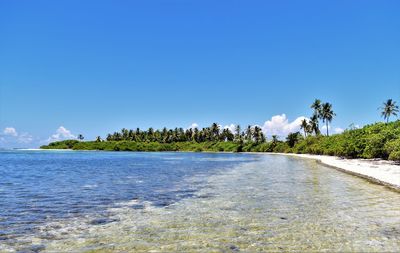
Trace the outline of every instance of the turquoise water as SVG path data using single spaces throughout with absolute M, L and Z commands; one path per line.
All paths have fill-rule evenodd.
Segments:
M 0 151 L 0 252 L 25 251 L 72 252 L 97 251 L 101 252 L 174 251 L 215 251 L 219 252 L 258 251 L 395 251 L 400 248 L 400 194 L 386 188 L 323 166 L 312 161 L 273 155 L 238 154 L 181 153 L 89 152 L 55 151 Z

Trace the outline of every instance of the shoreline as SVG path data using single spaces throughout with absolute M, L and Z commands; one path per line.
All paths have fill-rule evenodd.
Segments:
M 387 187 L 396 191 L 400 192 L 400 166 L 391 161 L 376 159 L 350 159 L 342 158 L 334 156 L 318 155 L 304 154 L 282 153 L 268 153 L 256 152 L 262 154 L 281 155 L 294 157 L 306 159 L 311 159 L 326 166 L 340 171 L 349 174 L 360 177 L 377 184 L 383 185 Z
M 284 153 L 262 152 L 240 152 L 238 153 L 271 155 L 279 155 L 295 157 L 305 159 L 311 159 L 326 166 L 340 171 L 349 174 L 363 178 L 371 182 L 385 186 L 393 190 L 400 192 L 400 165 L 396 164 L 396 162 L 378 159 L 350 159 L 334 156 L 320 155 L 304 154 Z M 24 149 L 27 150 L 33 150 L 37 151 L 41 150 L 68 151 L 79 151 L 81 150 L 63 149 Z M 225 152 L 201 151 L 207 153 L 236 153 L 234 152 Z M 160 151 L 163 152 L 192 152 L 196 153 L 196 151 Z M 125 151 L 109 151 L 112 152 L 127 152 Z M 100 151 L 98 150 L 83 150 L 86 151 Z M 145 151 L 131 151 L 134 152 L 147 152 Z

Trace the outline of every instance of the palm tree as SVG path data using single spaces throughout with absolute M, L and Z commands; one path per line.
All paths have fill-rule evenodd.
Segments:
M 256 126 L 254 126 L 254 129 L 252 133 L 253 137 L 253 139 L 254 139 L 256 143 L 258 143 L 263 139 L 263 135 L 262 130 L 260 127 Z
M 108 134 L 106 138 L 107 141 L 111 141 L 114 140 L 113 136 L 110 134 Z
M 113 140 L 118 141 L 122 140 L 121 139 L 121 134 L 118 132 L 114 132 L 113 136 Z
M 83 140 L 84 138 L 85 137 L 81 134 L 79 134 L 77 138 L 80 140 Z
M 199 140 L 199 131 L 197 127 L 195 129 L 194 127 L 193 133 L 193 137 L 194 141 L 198 142 Z
M 129 132 L 128 129 L 124 128 L 122 128 L 121 133 L 123 141 L 124 140 L 128 140 L 129 136 Z
M 253 133 L 252 128 L 249 124 L 246 129 L 246 134 L 245 132 L 246 138 L 247 141 L 251 141 L 252 137 L 252 131 Z
M 241 139 L 241 128 L 239 124 L 237 126 L 236 124 L 235 131 L 235 141 L 240 141 Z
M 320 118 L 322 108 L 321 101 L 320 99 L 315 99 L 315 100 L 310 107 L 313 109 L 314 109 L 314 115 L 316 115 L 318 119 L 319 118 Z
M 332 104 L 328 103 L 324 103 L 323 105 L 322 103 L 321 116 L 322 121 L 326 123 L 327 136 L 329 136 L 329 124 L 332 120 L 335 115 L 337 115 L 333 112 L 332 108 Z
M 313 132 L 316 134 L 314 135 L 318 135 L 320 134 L 318 118 L 317 115 L 313 115 L 310 120 L 310 130 L 311 134 Z
M 219 130 L 219 125 L 217 123 L 213 123 L 211 126 L 212 139 L 213 141 L 218 139 L 219 138 L 220 128 Z
M 299 136 L 300 136 L 302 135 L 298 132 L 294 132 L 296 133 L 289 133 L 286 139 L 286 141 L 291 148 L 295 146 L 295 145 L 299 140 Z
M 96 138 L 96 142 L 101 142 L 102 140 L 100 136 L 97 136 Z
M 193 139 L 193 129 L 191 128 L 187 129 L 186 129 L 185 133 L 185 137 L 187 141 L 192 141 Z
M 391 115 L 397 116 L 397 114 L 399 111 L 399 106 L 396 105 L 396 102 L 391 99 L 388 99 L 384 104 L 383 102 L 383 107 L 377 108 L 382 110 L 381 115 L 385 120 L 386 118 L 386 122 L 389 122 L 389 119 Z
M 131 128 L 128 133 L 128 138 L 131 142 L 132 141 L 135 139 L 135 134 L 133 130 Z
M 304 135 L 306 139 L 307 136 L 307 132 L 309 127 L 309 123 L 308 125 L 307 119 L 303 119 L 301 122 L 300 128 L 304 130 Z
M 221 135 L 220 133 L 220 140 L 223 141 L 233 141 L 234 137 L 233 133 L 227 128 L 225 128 L 222 131 Z

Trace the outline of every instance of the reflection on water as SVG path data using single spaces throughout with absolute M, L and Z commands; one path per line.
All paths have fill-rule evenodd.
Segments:
M 151 189 L 153 198 L 131 198 L 127 200 L 117 200 L 100 208 L 104 215 L 98 216 L 98 211 L 83 213 L 77 216 L 54 219 L 35 225 L 35 232 L 19 236 L 16 244 L 13 245 L 9 236 L 2 250 L 23 249 L 54 252 L 84 251 L 99 250 L 103 252 L 172 251 L 226 251 L 231 252 L 250 251 L 397 251 L 400 247 L 400 194 L 358 178 L 319 165 L 312 161 L 286 157 L 262 155 L 258 156 L 237 155 L 232 154 L 226 157 L 214 157 L 225 161 L 212 162 L 213 154 L 168 154 L 166 161 L 188 161 L 215 168 L 184 175 L 171 185 Z M 177 198 L 173 201 L 163 201 L 165 191 Z M 162 154 L 152 154 L 153 158 L 145 157 L 144 160 L 162 157 Z M 236 161 L 235 156 L 248 158 Z M 87 183 L 89 190 L 96 186 Z M 153 201 L 158 195 L 160 199 Z M 176 173 L 174 168 L 170 173 Z

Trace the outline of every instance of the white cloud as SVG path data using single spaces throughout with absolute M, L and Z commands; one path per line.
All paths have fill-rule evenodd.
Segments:
M 232 124 L 224 126 L 224 129 L 229 129 L 230 131 L 230 132 L 234 133 L 235 131 L 236 124 L 235 126 L 235 124 Z
M 50 142 L 58 141 L 63 140 L 70 139 L 74 139 L 77 137 L 71 133 L 71 131 L 62 126 L 60 126 L 56 131 L 56 133 L 50 136 L 47 141 Z
M 199 125 L 197 123 L 193 123 L 186 129 L 192 129 L 199 128 Z
M 343 132 L 345 130 L 339 127 L 338 127 L 334 129 L 334 132 L 338 134 Z
M 306 117 L 302 116 L 295 119 L 294 121 L 290 122 L 285 114 L 281 114 L 283 115 L 276 115 L 271 118 L 271 120 L 268 120 L 263 124 L 262 129 L 263 133 L 268 136 L 276 135 L 279 136 L 284 137 L 291 133 L 298 131 L 300 131 L 300 127 L 302 119 L 307 119 Z
M 18 136 L 18 140 L 16 140 L 20 143 L 25 143 L 23 144 L 31 143 L 33 140 L 34 139 L 33 136 L 27 133 L 23 133 Z
M 319 129 L 322 131 L 326 132 L 327 127 L 325 124 Z M 331 126 L 329 124 L 328 128 L 330 132 L 331 129 Z
M 16 129 L 13 127 L 6 127 L 0 135 L 0 142 L 4 145 L 12 147 L 14 147 L 20 144 L 31 144 L 34 140 L 33 136 L 28 133 L 24 132 L 22 133 L 18 133 Z
M 13 136 L 15 137 L 19 135 L 18 134 L 15 128 L 11 127 L 6 127 L 3 131 L 4 135 Z
M 339 127 L 335 127 L 334 129 L 330 124 L 328 127 L 329 133 L 331 133 L 332 132 L 332 128 L 333 129 L 333 133 L 338 134 L 343 132 L 345 130 Z M 327 129 L 326 125 L 323 125 L 321 128 L 321 132 L 322 134 L 326 134 L 326 129 Z

